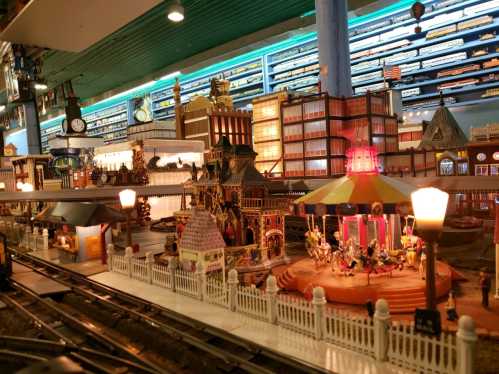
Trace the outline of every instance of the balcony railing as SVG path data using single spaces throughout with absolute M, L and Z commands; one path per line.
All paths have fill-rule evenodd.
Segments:
M 288 209 L 291 200 L 287 198 L 242 198 L 241 204 L 242 208 L 266 209 Z

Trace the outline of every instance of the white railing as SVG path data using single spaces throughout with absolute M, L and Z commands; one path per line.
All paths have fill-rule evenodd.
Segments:
M 146 261 L 138 258 L 132 258 L 131 261 L 132 270 L 131 273 L 132 278 L 143 281 L 147 281 L 148 279 L 148 275 Z
M 349 314 L 343 311 L 338 310 L 334 310 L 327 308 L 325 315 L 325 324 L 324 339 L 338 345 L 357 351 L 368 354 L 374 354 L 374 331 L 373 320 L 370 318 L 355 316 Z
M 305 300 L 285 295 L 280 295 L 277 299 L 277 320 L 278 324 L 293 330 L 301 332 L 307 335 L 315 336 L 315 314 L 313 306 L 311 303 Z
M 121 274 L 128 275 L 128 267 L 129 263 L 127 258 L 124 256 L 112 256 L 110 260 L 112 261 L 112 271 Z
M 437 337 L 425 336 L 415 332 L 413 326 L 391 323 L 387 301 L 381 299 L 377 300 L 374 318 L 357 316 L 344 312 L 327 308 L 324 290 L 320 287 L 314 288 L 312 302 L 283 295 L 279 296 L 275 277 L 271 275 L 267 278 L 265 291 L 252 287 L 239 286 L 237 271 L 233 269 L 229 271 L 227 284 L 216 278 L 207 277 L 199 263 L 195 273 L 179 269 L 174 258 L 170 259 L 168 267 L 155 263 L 151 252 L 147 254 L 145 261 L 133 258 L 131 248 L 127 248 L 125 256 L 115 254 L 111 244 L 108 248 L 108 258 L 109 270 L 172 290 L 231 310 L 293 330 L 372 357 L 379 361 L 388 361 L 392 364 L 416 372 L 429 372 L 439 374 L 473 374 L 474 346 L 477 339 L 473 320 L 467 316 L 460 316 L 458 333 L 454 335 L 444 333 Z
M 239 286 L 236 291 L 236 311 L 252 316 L 256 318 L 265 320 L 268 318 L 267 303 L 268 301 L 266 297 L 264 292 L 260 290 L 255 287 L 243 287 Z
M 163 286 L 161 287 L 172 289 L 171 274 L 168 269 L 167 266 L 160 264 L 153 264 L 152 267 L 152 283 L 156 285 Z
M 175 288 L 177 292 L 190 296 L 196 297 L 199 295 L 198 284 L 197 280 L 196 273 L 192 272 L 188 272 L 178 268 L 175 272 Z
M 228 290 L 225 284 L 219 280 L 215 278 L 207 278 L 206 280 L 204 293 L 203 294 L 203 300 L 204 300 L 210 303 L 219 305 L 224 307 L 229 308 L 229 295 Z
M 457 351 L 456 336 L 452 334 L 443 333 L 438 337 L 431 337 L 415 333 L 413 325 L 393 323 L 388 333 L 389 339 L 387 357 L 390 363 L 418 372 L 445 373 L 451 374 L 456 373 L 457 365 Z

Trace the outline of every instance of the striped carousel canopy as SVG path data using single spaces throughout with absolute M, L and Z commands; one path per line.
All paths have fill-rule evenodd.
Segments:
M 308 208 L 312 208 L 317 205 L 325 205 L 328 209 L 328 213 L 333 213 L 330 208 L 340 205 L 346 204 L 358 206 L 360 210 L 365 212 L 366 208 L 377 202 L 382 203 L 384 207 L 391 207 L 394 211 L 396 205 L 410 203 L 411 199 L 410 194 L 417 188 L 398 179 L 376 174 L 360 174 L 358 175 L 349 175 L 334 180 L 298 199 L 293 202 L 297 205 L 303 204 Z

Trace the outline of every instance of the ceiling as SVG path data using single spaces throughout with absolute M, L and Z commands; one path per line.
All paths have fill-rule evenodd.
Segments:
M 131 83 L 140 81 L 162 71 L 168 73 L 168 67 L 187 59 L 195 55 L 206 56 L 202 53 L 225 44 L 234 50 L 249 44 L 246 37 L 252 33 L 254 42 L 258 40 L 259 32 L 271 28 L 274 32 L 283 30 L 275 25 L 290 25 L 290 20 L 300 20 L 302 15 L 315 9 L 315 0 L 239 0 L 235 1 L 219 0 L 181 0 L 185 10 L 185 21 L 175 24 L 166 19 L 166 6 L 175 1 L 167 0 L 112 34 L 83 51 L 76 53 L 57 51 L 49 51 L 44 54 L 43 74 L 51 87 L 67 80 L 72 80 L 77 95 L 84 100 Z M 349 0 L 349 8 L 354 9 L 372 2 L 374 0 Z M 294 22 L 294 27 L 300 27 L 300 22 Z
M 41 47 L 74 52 L 79 52 L 89 47 L 110 34 L 124 26 L 163 1 L 161 0 L 106 0 L 106 7 L 101 0 L 31 0 L 26 5 L 2 31 L 0 35 L 0 40 L 24 45 Z M 115 10 L 119 8 L 119 13 Z

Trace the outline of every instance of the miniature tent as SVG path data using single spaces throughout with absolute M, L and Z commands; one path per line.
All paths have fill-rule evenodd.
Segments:
M 427 126 L 420 143 L 417 149 L 448 149 L 464 147 L 467 142 L 466 136 L 449 110 L 444 104 L 443 100 L 441 100 L 439 108 L 435 112 L 430 124 Z
M 179 245 L 179 259 L 182 264 L 190 269 L 195 269 L 196 264 L 200 262 L 205 272 L 209 272 L 218 270 L 222 270 L 223 275 L 225 272 L 225 265 L 224 254 L 225 242 L 218 228 L 214 217 L 207 211 L 203 209 L 195 208 L 192 211 L 191 218 L 188 222 L 182 234 Z

